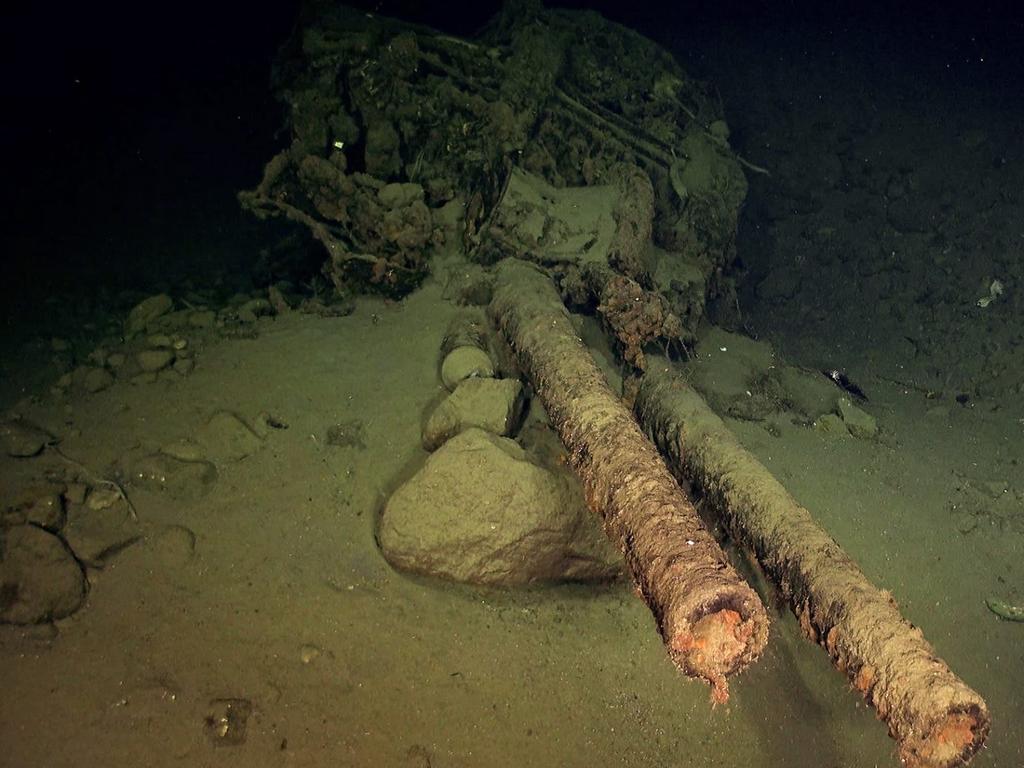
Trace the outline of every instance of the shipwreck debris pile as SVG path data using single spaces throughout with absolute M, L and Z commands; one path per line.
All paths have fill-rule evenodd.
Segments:
M 324 3 L 311 3 L 278 63 L 274 85 L 289 111 L 290 145 L 268 162 L 259 186 L 240 195 L 244 206 L 261 217 L 284 217 L 303 226 L 325 249 L 324 272 L 339 290 L 369 287 L 398 297 L 417 287 L 430 271 L 432 254 L 455 245 L 480 264 L 493 263 L 513 251 L 551 266 L 577 301 L 599 303 L 636 362 L 643 361 L 633 344 L 658 334 L 688 344 L 709 301 L 732 312 L 736 218 L 747 189 L 740 162 L 729 147 L 721 107 L 704 85 L 687 77 L 669 54 L 644 37 L 591 13 L 546 10 L 533 3 L 513 3 L 475 40 L 463 40 L 420 27 Z M 637 336 L 636 319 L 624 321 L 616 304 L 631 300 L 638 290 L 655 293 L 654 306 L 664 302 L 665 322 L 647 323 Z M 601 279 L 599 290 L 578 278 L 579 271 L 596 265 L 626 280 Z M 460 224 L 454 245 L 442 224 L 455 210 Z

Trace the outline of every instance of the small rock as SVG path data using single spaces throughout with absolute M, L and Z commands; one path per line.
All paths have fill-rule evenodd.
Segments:
M 247 301 L 239 308 L 239 312 L 246 311 L 257 317 L 266 316 L 271 316 L 275 313 L 273 306 L 267 298 L 255 298 Z
M 59 537 L 34 525 L 19 525 L 0 530 L 0 623 L 19 624 L 36 624 L 66 617 L 78 609 L 85 600 L 87 583 L 81 566 L 67 546 Z
M 86 504 L 89 510 L 94 511 L 99 511 L 107 509 L 121 501 L 122 499 L 120 492 L 114 488 L 108 487 L 92 488 L 86 499 Z
M 120 369 L 126 361 L 126 356 L 122 353 L 116 352 L 110 354 L 107 358 L 106 363 L 107 367 L 116 370 Z
M 837 402 L 837 411 L 850 433 L 855 437 L 869 439 L 876 437 L 878 432 L 877 423 L 873 417 L 852 403 L 849 398 L 841 397 Z
M 56 373 L 62 374 L 72 369 L 72 361 L 70 356 L 63 356 L 55 355 L 49 360 Z
M 187 376 L 195 369 L 195 360 L 188 358 L 183 358 L 181 359 L 176 359 L 173 365 L 173 370 L 181 376 Z
M 308 664 L 317 659 L 322 653 L 320 648 L 312 644 L 304 644 L 300 649 L 300 659 L 303 664 Z
M 831 413 L 827 413 L 817 418 L 814 422 L 814 428 L 819 431 L 827 434 L 840 435 L 844 435 L 848 434 L 848 430 L 842 420 L 837 414 Z
M 44 493 L 36 498 L 28 505 L 23 510 L 26 522 L 34 524 L 53 532 L 59 532 L 66 522 L 66 515 L 62 497 L 60 493 L 50 491 Z
M 492 297 L 494 277 L 479 264 L 470 264 L 457 271 L 450 273 L 443 297 L 461 305 L 469 305 L 484 306 L 490 303 Z
M 284 419 L 277 415 L 266 411 L 261 411 L 257 416 L 253 424 L 253 430 L 260 437 L 265 439 L 269 434 L 271 430 L 281 430 L 288 429 L 289 425 Z M 328 432 L 328 438 L 330 438 L 330 429 Z
M 975 531 L 978 527 L 980 518 L 974 512 L 962 512 L 956 516 L 956 527 L 959 533 L 966 535 Z
M 331 446 L 340 447 L 365 448 L 364 429 L 361 421 L 355 419 L 331 425 L 327 430 L 326 437 L 326 443 Z
M 129 313 L 125 323 L 125 332 L 128 337 L 133 336 L 143 331 L 151 322 L 172 309 L 174 303 L 167 294 L 159 294 L 150 297 L 136 305 Z
M 114 377 L 110 372 L 103 368 L 93 368 L 88 371 L 83 380 L 83 388 L 90 393 L 97 393 L 110 387 L 114 382 Z
M 129 476 L 133 485 L 153 491 L 165 492 L 173 498 L 180 499 L 194 499 L 203 495 L 217 478 L 217 471 L 214 465 L 207 461 L 183 461 L 159 452 L 139 458 L 130 462 Z
M 203 448 L 207 457 L 216 462 L 227 462 L 241 460 L 258 450 L 264 443 L 257 434 L 235 414 L 227 411 L 220 411 L 212 416 L 207 423 L 198 430 L 195 439 Z
M 404 760 L 401 764 L 402 768 L 430 768 L 437 761 L 428 748 L 421 744 L 413 744 L 406 752 Z
M 521 421 L 525 405 L 522 384 L 516 379 L 469 378 L 458 384 L 455 389 L 433 412 L 425 425 L 422 438 L 424 448 L 430 452 L 455 435 L 470 427 L 477 427 L 496 435 L 509 437 L 514 434 Z
M 243 744 L 246 739 L 247 722 L 253 711 L 253 705 L 249 700 L 238 698 L 223 698 L 210 701 L 210 710 L 204 719 L 207 738 L 216 746 L 237 746 Z
M 28 486 L 18 491 L 7 508 L 0 515 L 0 525 L 5 526 L 32 523 L 53 532 L 58 532 L 64 524 L 66 519 L 62 494 L 50 486 Z
M 56 438 L 46 430 L 20 417 L 16 417 L 0 423 L 0 443 L 8 455 L 14 457 L 29 457 L 36 456 L 48 445 L 56 442 Z
M 216 319 L 216 314 L 211 310 L 198 310 L 191 313 L 188 317 L 188 323 L 191 327 L 203 329 L 213 327 Z
M 131 517 L 127 504 L 115 489 L 100 488 L 91 490 L 85 507 L 79 507 L 69 511 L 68 522 L 64 530 L 64 537 L 80 561 L 91 567 L 102 569 L 111 558 L 139 540 L 141 536 L 138 526 Z M 93 507 L 94 496 L 96 501 Z
M 238 322 L 245 325 L 253 324 L 257 322 L 258 318 L 256 313 L 249 309 L 242 307 L 237 310 L 236 315 Z
M 152 349 L 170 349 L 172 346 L 172 341 L 170 337 L 165 334 L 155 334 L 148 336 L 146 342 L 148 347 Z
M 276 314 L 281 314 L 290 311 L 291 305 L 280 288 L 272 284 L 268 289 L 268 299 Z
M 65 488 L 64 493 L 64 497 L 67 502 L 76 504 L 80 504 L 84 503 L 89 487 L 83 483 L 69 483 Z
M 444 386 L 450 391 L 454 390 L 458 383 L 470 377 L 493 377 L 495 373 L 493 362 L 485 351 L 473 346 L 462 346 L 454 349 L 446 356 L 442 364 L 441 375 Z
M 136 359 L 143 372 L 150 373 L 154 373 L 163 369 L 170 365 L 174 359 L 174 353 L 168 349 L 147 349 L 136 354 Z
M 807 419 L 813 420 L 832 411 L 835 404 L 836 392 L 834 383 L 818 373 L 786 364 L 775 357 L 768 369 L 760 368 L 764 373 L 756 374 L 759 384 L 770 397 L 781 399 L 788 409 Z
M 161 448 L 162 453 L 182 461 L 203 461 L 207 458 L 201 446 L 197 443 L 191 440 L 185 439 L 180 439 L 166 445 Z
M 94 369 L 89 366 L 82 365 L 75 368 L 71 371 L 71 376 L 72 386 L 83 388 L 85 387 L 85 381 L 89 374 Z

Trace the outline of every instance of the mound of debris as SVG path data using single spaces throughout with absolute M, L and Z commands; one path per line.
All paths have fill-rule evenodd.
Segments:
M 704 85 L 686 77 L 671 55 L 646 38 L 590 12 L 548 10 L 530 1 L 510 2 L 476 40 L 458 39 L 429 29 L 318 1 L 306 3 L 300 24 L 280 54 L 275 73 L 275 89 L 289 109 L 290 145 L 268 162 L 259 186 L 240 195 L 243 205 L 260 217 L 283 217 L 304 227 L 326 250 L 324 273 L 341 292 L 368 288 L 399 297 L 416 288 L 429 272 L 433 253 L 458 250 L 485 266 L 511 254 L 540 262 L 558 278 L 567 299 L 598 309 L 629 360 L 643 366 L 639 347 L 650 341 L 689 343 L 709 301 L 731 312 L 736 300 L 729 270 L 734 261 L 737 212 L 748 188 L 739 159 L 730 148 L 720 105 Z M 633 317 L 623 308 L 639 299 L 653 317 Z

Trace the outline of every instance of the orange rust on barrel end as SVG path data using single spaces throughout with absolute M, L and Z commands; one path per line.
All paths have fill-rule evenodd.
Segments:
M 978 737 L 977 730 L 979 723 L 975 716 L 962 712 L 949 714 L 945 719 L 932 733 L 917 752 L 922 765 L 951 765 L 962 759 L 967 751 Z
M 723 609 L 703 617 L 695 623 L 690 631 L 681 634 L 672 639 L 671 648 L 675 655 L 681 657 L 687 669 L 707 680 L 712 686 L 711 696 L 713 704 L 725 703 L 728 699 L 728 683 L 725 675 L 735 669 L 737 660 L 743 657 L 755 628 L 753 621 L 744 621 L 740 613 L 732 609 Z

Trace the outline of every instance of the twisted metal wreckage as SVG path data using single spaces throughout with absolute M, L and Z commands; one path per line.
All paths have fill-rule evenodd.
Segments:
M 748 188 L 742 168 L 763 173 L 731 151 L 720 104 L 705 86 L 686 77 L 672 57 L 649 40 L 592 13 L 545 10 L 537 2 L 514 1 L 473 41 L 318 1 L 309 3 L 276 68 L 275 84 L 290 113 L 291 144 L 267 164 L 261 184 L 239 197 L 258 217 L 285 217 L 305 227 L 326 250 L 325 274 L 341 292 L 358 285 L 400 297 L 417 287 L 428 274 L 433 257 L 453 238 L 487 283 L 491 317 L 504 335 L 559 432 L 606 532 L 622 549 L 639 592 L 651 608 L 671 658 L 684 673 L 710 682 L 717 701 L 727 697 L 727 678 L 755 660 L 767 643 L 768 617 L 756 594 L 735 571 L 696 513 L 689 494 L 700 493 L 730 533 L 779 585 L 810 639 L 820 643 L 889 727 L 906 764 L 951 767 L 969 759 L 983 744 L 990 726 L 986 703 L 947 667 L 886 594 L 872 586 L 848 556 L 735 440 L 692 390 L 665 372 L 649 371 L 638 386 L 637 415 L 658 444 L 656 450 L 596 368 L 570 323 L 565 304 L 597 313 L 625 363 L 640 374 L 650 367 L 644 351 L 652 342 L 687 347 L 703 317 L 728 320 L 736 307 L 733 279 L 737 214 Z

